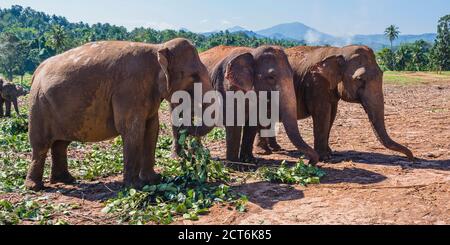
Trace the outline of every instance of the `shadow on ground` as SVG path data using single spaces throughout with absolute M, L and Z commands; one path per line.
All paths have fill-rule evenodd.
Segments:
M 245 195 L 249 197 L 249 201 L 259 206 L 264 209 L 272 210 L 275 205 L 280 202 L 285 201 L 290 201 L 303 199 L 304 197 L 303 191 L 295 189 L 293 186 L 277 184 L 266 182 L 258 182 L 252 183 L 245 184 L 235 187 L 236 191 Z
M 414 163 L 409 161 L 404 157 L 396 155 L 389 155 L 378 153 L 367 152 L 349 151 L 342 151 L 338 152 L 334 152 L 331 160 L 326 163 L 335 164 L 345 162 L 349 162 L 371 164 L 383 165 L 388 166 L 401 166 L 410 168 L 421 169 L 432 169 L 437 170 L 450 171 L 450 160 L 432 160 L 417 158 Z M 288 151 L 286 152 L 281 152 L 278 154 L 285 154 L 290 157 L 299 158 L 303 156 L 302 154 L 297 151 Z
M 432 169 L 437 170 L 450 171 L 450 160 L 430 160 L 418 158 L 417 157 L 415 162 L 410 162 L 405 158 L 401 156 L 393 155 L 389 155 L 377 153 L 362 152 L 354 151 L 343 151 L 341 152 L 335 152 L 333 155 L 333 159 L 329 162 L 334 163 L 338 163 L 348 161 L 352 161 L 358 163 L 375 164 L 389 166 L 397 165 L 398 166 L 408 166 L 409 168 L 422 169 Z
M 53 185 L 45 191 L 51 193 L 59 193 L 65 196 L 94 202 L 98 201 L 102 202 L 110 199 L 116 197 L 119 191 L 123 190 L 123 183 L 120 181 L 114 181 L 110 182 L 106 181 L 99 181 L 101 182 L 83 183 L 77 183 L 73 185 Z

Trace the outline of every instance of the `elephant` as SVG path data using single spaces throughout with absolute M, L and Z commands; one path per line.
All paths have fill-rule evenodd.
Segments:
M 20 115 L 18 104 L 18 98 L 22 96 L 25 96 L 29 93 L 22 86 L 16 85 L 12 83 L 4 81 L 1 77 L 0 80 L 0 117 L 3 117 L 3 104 L 7 105 L 6 106 L 6 111 L 5 116 L 7 117 L 11 117 L 11 105 L 12 103 L 17 114 L 17 115 L 21 116 Z
M 319 153 L 321 160 L 330 160 L 332 153 L 329 143 L 330 132 L 337 114 L 338 104 L 340 100 L 351 103 L 361 104 L 368 116 L 375 133 L 381 143 L 388 149 L 402 153 L 407 156 L 409 160 L 414 161 L 414 155 L 409 149 L 391 139 L 385 127 L 385 117 L 383 87 L 383 72 L 378 65 L 373 50 L 366 46 L 351 45 L 342 48 L 332 47 L 307 47 L 301 46 L 290 48 L 285 50 L 289 58 L 290 63 L 294 71 L 294 81 L 296 90 L 298 113 L 298 120 L 312 116 L 314 125 L 314 132 L 315 150 Z M 270 149 L 272 145 L 277 145 L 276 138 L 263 139 L 259 137 L 256 145 L 265 149 Z
M 223 104 L 226 104 L 226 93 L 232 91 L 236 92 L 239 91 L 245 92 L 254 91 L 257 93 L 263 91 L 280 91 L 280 116 L 291 142 L 303 153 L 309 158 L 311 163 L 317 163 L 319 158 L 318 154 L 309 146 L 303 140 L 298 129 L 296 117 L 297 109 L 295 101 L 295 96 L 293 84 L 293 74 L 286 55 L 282 48 L 274 46 L 263 46 L 256 48 L 218 46 L 200 54 L 200 58 L 207 68 L 209 72 L 213 88 L 221 94 L 224 99 Z M 254 160 L 253 153 L 253 145 L 254 139 L 260 126 L 249 125 L 247 120 L 245 126 L 234 126 L 226 125 L 226 160 L 233 162 L 244 161 L 246 162 Z M 204 136 L 213 129 L 204 125 L 203 127 L 188 127 L 189 134 L 196 136 Z M 179 151 L 179 144 L 175 139 L 173 148 L 175 152 Z M 175 127 L 173 131 L 174 133 L 174 138 L 178 140 L 178 133 L 179 129 Z M 223 106 L 223 120 L 226 121 L 226 110 Z M 250 111 L 246 110 L 245 116 L 248 121 Z M 235 105 L 235 107 L 240 106 L 244 105 Z
M 197 50 L 189 40 L 178 38 L 162 44 L 152 44 L 118 41 L 106 41 L 89 43 L 46 60 L 37 69 L 33 77 L 30 100 L 29 136 L 32 149 L 32 161 L 26 180 L 26 187 L 32 190 L 40 190 L 45 187 L 42 181 L 45 161 L 47 153 L 51 149 L 52 161 L 50 181 L 54 183 L 72 184 L 75 180 L 68 170 L 67 159 L 67 148 L 72 141 L 87 142 L 99 142 L 121 136 L 123 140 L 124 166 L 124 185 L 128 187 L 140 188 L 148 184 L 160 183 L 160 175 L 154 171 L 155 151 L 159 130 L 159 118 L 158 113 L 161 102 L 169 99 L 175 92 L 189 89 L 196 83 L 210 82 L 207 70 L 200 60 Z

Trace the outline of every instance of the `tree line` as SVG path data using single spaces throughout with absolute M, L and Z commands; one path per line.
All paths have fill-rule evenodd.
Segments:
M 241 46 L 256 47 L 267 44 L 289 47 L 303 45 L 302 41 L 280 40 L 251 36 L 242 32 L 236 33 L 231 33 L 227 31 L 215 33 L 208 36 L 183 30 L 167 30 L 159 31 L 149 28 L 142 27 L 129 31 L 125 27 L 99 23 L 91 25 L 82 22 L 76 23 L 69 22 L 65 17 L 50 15 L 17 5 L 15 5 L 8 9 L 0 9 L 0 72 L 10 80 L 15 76 L 23 77 L 26 73 L 32 73 L 42 61 L 50 57 L 89 42 L 105 40 L 119 40 L 152 43 L 162 43 L 177 37 L 181 37 L 189 39 L 195 44 L 199 51 L 203 51 L 219 45 Z
M 450 15 L 446 15 L 439 20 L 437 31 L 437 37 L 434 44 L 419 40 L 413 43 L 406 43 L 394 48 L 392 42 L 397 39 L 400 33 L 399 28 L 393 25 L 389 26 L 384 33 L 391 43 L 391 47 L 380 50 L 377 54 L 378 61 L 380 65 L 384 70 L 399 71 L 446 71 L 450 70 L 450 35 L 449 31 L 450 27 Z
M 15 76 L 23 77 L 26 73 L 32 73 L 42 61 L 50 57 L 86 43 L 103 40 L 121 40 L 152 43 L 161 43 L 177 37 L 189 38 L 199 50 L 203 51 L 219 45 L 258 47 L 264 44 L 269 44 L 287 47 L 305 45 L 303 41 L 283 40 L 258 37 L 241 32 L 231 33 L 227 31 L 215 33 L 208 36 L 183 30 L 165 30 L 161 31 L 142 27 L 128 31 L 125 27 L 99 23 L 91 25 L 82 22 L 76 23 L 71 23 L 64 17 L 52 15 L 15 5 L 8 9 L 0 9 L 0 72 L 10 80 Z M 416 71 L 439 70 L 450 70 L 450 36 L 449 32 L 450 14 L 439 20 L 438 36 L 434 45 L 421 40 L 411 44 L 403 44 L 398 47 L 385 48 L 377 53 L 378 61 L 384 70 L 411 70 Z M 395 26 L 390 26 L 386 31 L 386 36 L 392 41 L 398 37 L 399 31 Z

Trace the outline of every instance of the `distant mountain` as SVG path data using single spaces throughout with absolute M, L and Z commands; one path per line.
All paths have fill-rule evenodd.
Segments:
M 260 35 L 252 31 L 251 31 L 239 26 L 236 26 L 229 28 L 223 31 L 227 31 L 231 33 L 243 33 L 250 37 L 264 38 L 265 36 Z M 202 33 L 202 34 L 206 36 L 211 36 L 211 35 L 219 33 L 221 31 L 216 31 L 218 30 L 210 32 Z
M 356 35 L 351 38 L 351 44 L 359 44 L 366 45 L 376 50 L 379 50 L 385 47 L 390 47 L 390 41 L 382 34 L 377 34 L 373 35 Z M 433 33 L 425 33 L 427 34 L 413 35 L 399 35 L 399 38 L 393 42 L 394 46 L 397 46 L 403 43 L 411 43 L 419 40 L 423 40 L 432 44 L 435 40 L 437 35 Z
M 321 32 L 311 27 L 305 25 L 299 22 L 295 22 L 293 23 L 289 23 L 277 25 L 270 28 L 261 30 L 256 32 L 257 34 L 268 37 L 279 39 L 291 39 L 300 41 L 304 41 L 309 44 L 320 43 L 326 40 L 331 40 L 335 37 Z
M 390 45 L 389 41 L 383 34 L 365 35 L 359 35 L 344 37 L 337 37 L 319 31 L 300 22 L 295 22 L 291 23 L 280 24 L 269 28 L 257 31 L 248 30 L 240 26 L 235 26 L 224 30 L 233 33 L 241 32 L 253 37 L 266 37 L 276 39 L 283 39 L 297 41 L 302 41 L 310 45 L 322 45 L 343 46 L 352 44 L 361 45 L 367 45 L 375 50 L 379 50 Z M 433 33 L 425 33 L 427 34 L 413 35 L 400 35 L 398 39 L 394 43 L 395 47 L 403 43 L 411 43 L 420 40 L 424 40 L 428 42 L 433 43 L 437 35 Z M 214 32 L 202 33 L 206 36 L 209 36 L 220 31 L 212 31 Z
M 235 26 L 227 29 L 230 33 L 239 32 L 244 32 L 248 31 L 248 30 L 240 26 Z

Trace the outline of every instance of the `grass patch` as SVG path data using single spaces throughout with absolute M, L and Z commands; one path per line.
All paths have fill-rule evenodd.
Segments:
M 305 165 L 302 159 L 294 167 L 290 167 L 284 162 L 278 167 L 264 167 L 259 170 L 260 175 L 264 180 L 275 183 L 292 184 L 299 184 L 305 186 L 309 184 L 320 184 L 320 179 L 325 176 L 325 172 L 319 168 L 311 165 Z
M 446 71 L 439 74 L 435 72 L 402 72 L 388 71 L 384 73 L 384 82 L 387 84 L 403 85 L 403 86 L 423 84 L 423 83 L 437 81 L 450 81 L 450 72 Z
M 163 179 L 160 185 L 147 186 L 141 191 L 130 189 L 119 193 L 118 197 L 109 201 L 103 211 L 103 212 L 111 215 L 117 217 L 119 223 L 137 224 L 145 224 L 153 222 L 159 224 L 171 224 L 176 218 L 181 218 L 189 220 L 198 220 L 200 215 L 208 213 L 210 207 L 217 203 L 228 203 L 234 205 L 238 211 L 245 211 L 245 204 L 248 199 L 244 196 L 240 196 L 232 192 L 226 182 L 229 181 L 229 171 L 222 163 L 211 160 L 210 152 L 203 147 L 197 139 L 188 138 L 184 132 L 180 138 L 180 143 L 183 147 L 180 162 L 168 160 L 161 164 Z
M 405 73 L 395 72 L 385 72 L 384 77 L 384 83 L 388 84 L 401 85 L 405 86 L 410 85 L 415 85 L 420 84 L 426 81 L 426 80 L 422 78 L 416 77 L 405 76 Z
M 118 137 L 110 144 L 106 147 L 102 147 L 98 144 L 94 144 L 85 157 L 81 159 L 71 159 L 69 162 L 70 168 L 76 170 L 76 176 L 81 179 L 86 180 L 92 181 L 97 179 L 111 176 L 116 175 L 122 173 L 123 169 L 123 145 L 122 141 L 120 137 Z
M 68 223 L 64 217 L 70 214 L 70 210 L 79 208 L 79 206 L 60 203 L 62 204 L 51 204 L 51 202 L 45 198 L 37 198 L 33 199 L 26 199 L 17 203 L 12 203 L 3 199 L 0 200 L 0 225 L 17 225 L 27 221 L 43 225 L 67 225 Z
M 208 134 L 206 138 L 207 138 L 208 142 L 213 142 L 225 140 L 226 136 L 226 134 L 225 129 L 216 127 Z

